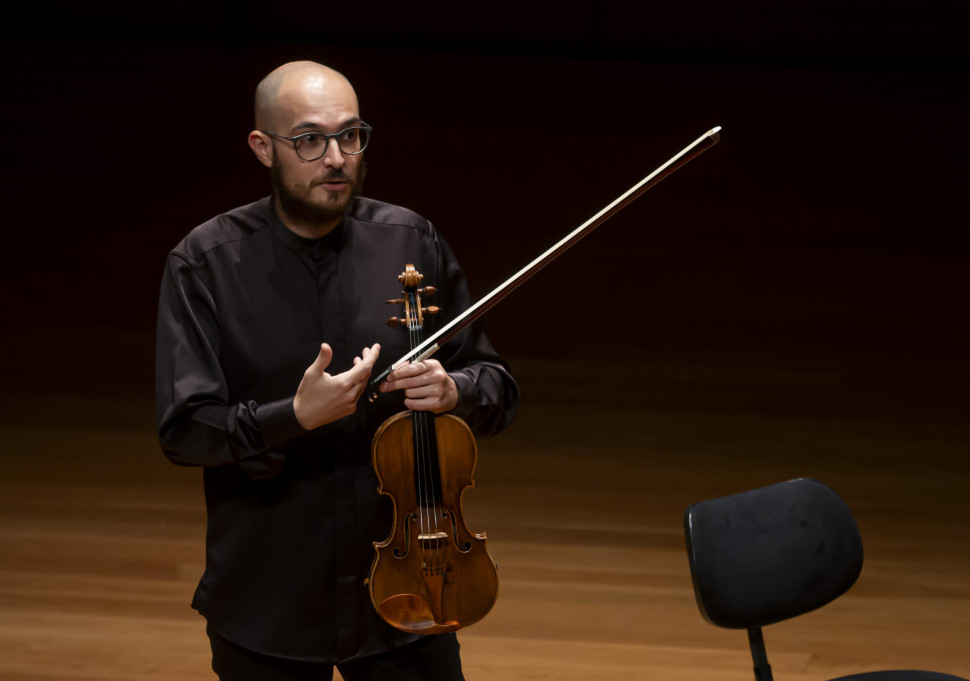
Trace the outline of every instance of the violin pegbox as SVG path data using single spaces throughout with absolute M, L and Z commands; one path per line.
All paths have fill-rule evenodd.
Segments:
M 404 305 L 404 318 L 390 317 L 386 322 L 388 326 L 395 327 L 405 326 L 413 330 L 421 329 L 423 325 L 423 319 L 425 314 L 433 315 L 439 312 L 440 308 L 436 306 L 422 307 L 421 295 L 434 295 L 437 291 L 435 287 L 431 286 L 419 288 L 424 276 L 411 264 L 406 264 L 405 269 L 397 278 L 403 287 L 403 298 L 386 300 L 386 304 Z

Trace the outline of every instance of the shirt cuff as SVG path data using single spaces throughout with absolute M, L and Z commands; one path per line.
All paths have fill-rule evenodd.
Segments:
M 255 410 L 255 418 L 265 445 L 269 447 L 276 447 L 307 432 L 300 424 L 295 415 L 292 397 L 280 400 L 261 404 Z
M 477 403 L 478 390 L 473 378 L 462 372 L 449 373 L 449 375 L 454 381 L 459 394 L 458 403 L 451 412 L 454 415 L 464 419 L 472 413 Z

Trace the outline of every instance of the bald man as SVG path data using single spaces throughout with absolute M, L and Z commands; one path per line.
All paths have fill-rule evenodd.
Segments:
M 159 438 L 166 456 L 176 464 L 202 466 L 207 509 L 206 566 L 192 604 L 207 620 L 215 671 L 223 681 L 330 679 L 336 666 L 345 679 L 462 679 L 457 640 L 453 634 L 419 637 L 396 630 L 382 621 L 370 601 L 365 583 L 374 557 L 373 543 L 388 538 L 391 522 L 390 500 L 377 494 L 378 483 L 370 461 L 370 444 L 377 427 L 392 414 L 407 409 L 460 415 L 479 437 L 496 433 L 511 423 L 518 405 L 518 388 L 483 332 L 466 329 L 430 359 L 391 372 L 376 403 L 359 399 L 370 377 L 409 351 L 408 333 L 385 325 L 385 300 L 400 297 L 399 272 L 412 263 L 439 292 L 434 303 L 454 317 L 471 304 L 464 275 L 448 246 L 430 222 L 409 210 L 360 196 L 371 129 L 361 118 L 356 93 L 344 76 L 316 62 L 293 62 L 274 70 L 258 85 L 249 144 L 257 159 L 270 170 L 272 195 L 215 217 L 191 231 L 169 254 L 160 296 L 157 347 L 157 415 Z M 426 317 L 426 334 L 438 328 L 435 317 Z

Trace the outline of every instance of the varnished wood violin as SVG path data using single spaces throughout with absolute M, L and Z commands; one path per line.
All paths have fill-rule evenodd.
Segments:
M 394 506 L 393 525 L 389 538 L 375 545 L 376 553 L 368 582 L 371 599 L 383 619 L 396 628 L 412 633 L 429 634 L 450 632 L 479 621 L 490 611 L 496 600 L 498 585 L 496 566 L 486 548 L 486 535 L 470 532 L 464 522 L 461 505 L 463 491 L 474 485 L 473 476 L 477 458 L 477 447 L 469 426 L 453 415 L 408 411 L 392 416 L 380 426 L 372 442 L 372 461 L 380 483 L 379 492 L 390 496 Z M 423 307 L 421 296 L 434 294 L 433 287 L 419 288 L 423 276 L 409 264 L 399 278 L 403 286 L 403 298 L 387 302 L 404 304 L 404 318 L 391 317 L 389 325 L 407 327 L 413 348 L 422 342 L 423 317 L 437 312 L 436 306 Z

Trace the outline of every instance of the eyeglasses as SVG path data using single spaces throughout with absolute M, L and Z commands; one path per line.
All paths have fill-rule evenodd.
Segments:
M 275 138 L 291 142 L 298 156 L 305 161 L 314 161 L 325 155 L 329 146 L 330 140 L 334 139 L 342 153 L 349 155 L 357 155 L 364 151 L 368 143 L 372 126 L 361 125 L 344 129 L 337 133 L 329 134 L 313 131 L 290 137 L 280 135 L 264 130 L 260 131 Z

